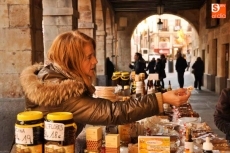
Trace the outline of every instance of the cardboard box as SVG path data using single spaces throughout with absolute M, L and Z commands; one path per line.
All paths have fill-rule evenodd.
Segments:
M 93 141 L 97 141 L 102 139 L 102 128 L 97 126 L 94 126 L 86 128 L 86 140 Z
M 154 152 L 169 153 L 170 153 L 170 137 L 168 136 L 139 136 L 138 139 L 138 153 Z
M 87 150 L 92 151 L 97 151 L 101 148 L 102 144 L 102 128 L 97 126 L 92 126 L 94 127 L 90 127 L 86 128 L 86 146 Z
M 120 147 L 120 135 L 118 134 L 107 134 L 105 137 L 105 144 L 106 148 L 116 148 Z

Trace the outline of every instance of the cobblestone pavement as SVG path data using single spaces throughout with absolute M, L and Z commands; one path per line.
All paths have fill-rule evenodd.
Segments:
M 213 132 L 219 136 L 220 137 L 225 137 L 225 134 L 224 134 L 215 126 L 214 121 L 213 115 L 215 110 L 215 106 L 218 100 L 219 96 L 219 95 L 214 92 L 208 90 L 203 87 L 201 91 L 196 89 L 193 90 L 191 96 L 189 100 L 192 106 L 193 110 L 197 112 L 201 117 L 202 121 L 207 122 L 210 127 L 212 128 Z M 174 73 L 167 73 L 167 66 L 166 69 L 167 76 L 164 80 L 165 84 L 165 88 L 167 88 L 169 79 L 171 82 L 172 88 L 174 89 L 179 88 L 179 85 L 177 79 L 177 74 L 174 70 Z M 194 77 L 192 73 L 189 72 L 191 71 L 186 71 L 184 75 L 185 84 L 184 87 L 193 86 L 194 82 Z

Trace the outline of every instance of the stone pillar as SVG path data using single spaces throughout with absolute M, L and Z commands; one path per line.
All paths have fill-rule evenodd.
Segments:
M 219 67 L 221 68 L 217 69 L 217 75 L 215 79 L 216 83 L 215 81 L 216 90 L 215 88 L 216 93 L 219 93 L 220 94 L 222 89 L 226 87 L 226 83 L 225 70 L 225 60 L 226 62 L 225 55 L 226 45 L 222 44 L 218 47 L 220 48 L 217 56 L 217 63 L 218 67 Z
M 107 37 L 106 35 L 106 57 L 110 57 L 110 61 L 111 60 L 113 59 L 111 58 L 113 54 L 114 56 L 113 49 L 113 36 L 112 35 L 108 35 Z
M 121 71 L 130 71 L 129 64 L 130 62 L 131 64 L 131 56 L 130 52 L 131 54 L 130 40 L 131 36 L 127 33 L 122 31 L 118 31 L 118 44 L 117 48 L 118 56 L 117 60 L 118 66 L 118 70 Z M 133 60 L 133 57 L 132 58 Z
M 16 122 L 16 115 L 20 112 L 24 111 L 25 106 L 23 95 L 19 79 L 21 71 L 26 67 L 32 64 L 33 48 L 33 44 L 32 29 L 34 25 L 32 18 L 31 12 L 33 12 L 33 6 L 30 1 L 20 1 L 0 0 L 0 107 L 1 105 L 0 112 L 1 112 L 0 119 L 0 133 L 1 137 L 0 146 L 0 153 L 9 153 L 13 143 L 15 134 L 14 131 L 14 126 Z
M 95 28 L 94 23 L 90 22 L 89 22 L 78 22 L 78 30 L 93 38 L 94 38 L 94 26 Z
M 44 44 L 45 60 L 47 57 L 46 55 L 55 37 L 61 33 L 72 30 L 77 28 L 77 19 L 78 14 L 76 10 L 76 0 L 64 0 L 66 1 L 61 0 L 57 0 L 53 1 L 49 0 L 43 0 L 43 28 L 44 40 Z
M 93 15 L 94 13 L 92 8 L 96 7 L 95 6 L 94 2 L 90 0 L 78 0 L 78 9 L 79 13 L 78 24 L 78 30 L 84 33 L 93 38 L 95 38 L 94 30 L 95 24 L 93 21 Z
M 35 1 L 31 1 L 31 18 L 32 24 L 31 28 L 32 46 L 32 63 L 37 63 L 44 62 L 44 48 L 43 41 L 42 24 L 42 0 L 37 0 Z
M 209 74 L 205 73 L 204 76 L 204 85 L 207 89 L 211 91 L 215 91 L 215 75 L 211 74 Z
M 215 39 L 211 40 L 211 44 L 210 45 L 207 49 L 208 54 L 207 59 L 208 62 L 207 66 L 208 68 L 206 72 L 208 72 L 204 74 L 204 86 L 208 89 L 212 91 L 215 91 L 215 83 L 216 79 L 215 81 L 216 74 L 217 73 L 216 70 L 217 65 L 216 67 L 217 62 L 216 57 L 217 59 L 216 55 L 217 51 L 217 41 L 218 40 Z
M 105 65 L 106 52 L 105 51 L 105 38 L 106 32 L 101 30 L 102 31 L 97 30 L 96 33 L 96 45 L 97 43 L 96 47 L 97 47 L 96 51 L 96 55 L 98 62 L 96 69 L 97 77 L 97 85 L 103 86 L 107 85 L 107 76 L 104 74 L 106 74 L 105 69 L 106 66 Z
M 0 1 L 0 37 L 1 35 L 0 42 L 0 98 L 14 98 L 21 97 L 22 93 L 20 85 L 19 78 L 21 71 L 27 66 L 32 64 L 32 47 L 33 47 L 31 39 L 32 39 L 31 32 L 31 17 L 30 19 L 31 8 L 30 1 Z

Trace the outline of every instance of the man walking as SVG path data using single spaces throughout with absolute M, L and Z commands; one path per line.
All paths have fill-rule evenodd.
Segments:
M 184 73 L 187 66 L 187 65 L 186 61 L 182 55 L 182 54 L 180 50 L 177 54 L 177 58 L 175 66 L 177 73 L 178 81 L 180 88 L 183 88 L 184 84 Z
M 189 70 L 191 61 L 191 57 L 190 50 L 187 50 L 186 58 L 187 66 L 187 72 Z

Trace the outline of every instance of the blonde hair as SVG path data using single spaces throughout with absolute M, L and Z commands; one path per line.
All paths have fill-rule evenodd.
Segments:
M 75 78 L 79 77 L 82 78 L 87 88 L 92 95 L 95 90 L 92 84 L 94 78 L 92 78 L 83 73 L 83 69 L 82 64 L 83 61 L 85 56 L 84 52 L 84 48 L 85 46 L 91 44 L 95 50 L 96 46 L 94 39 L 93 39 L 85 34 L 76 30 L 75 31 L 71 31 L 63 33 L 56 37 L 51 46 L 48 52 L 48 58 L 50 62 L 58 64 L 62 70 L 72 77 Z

